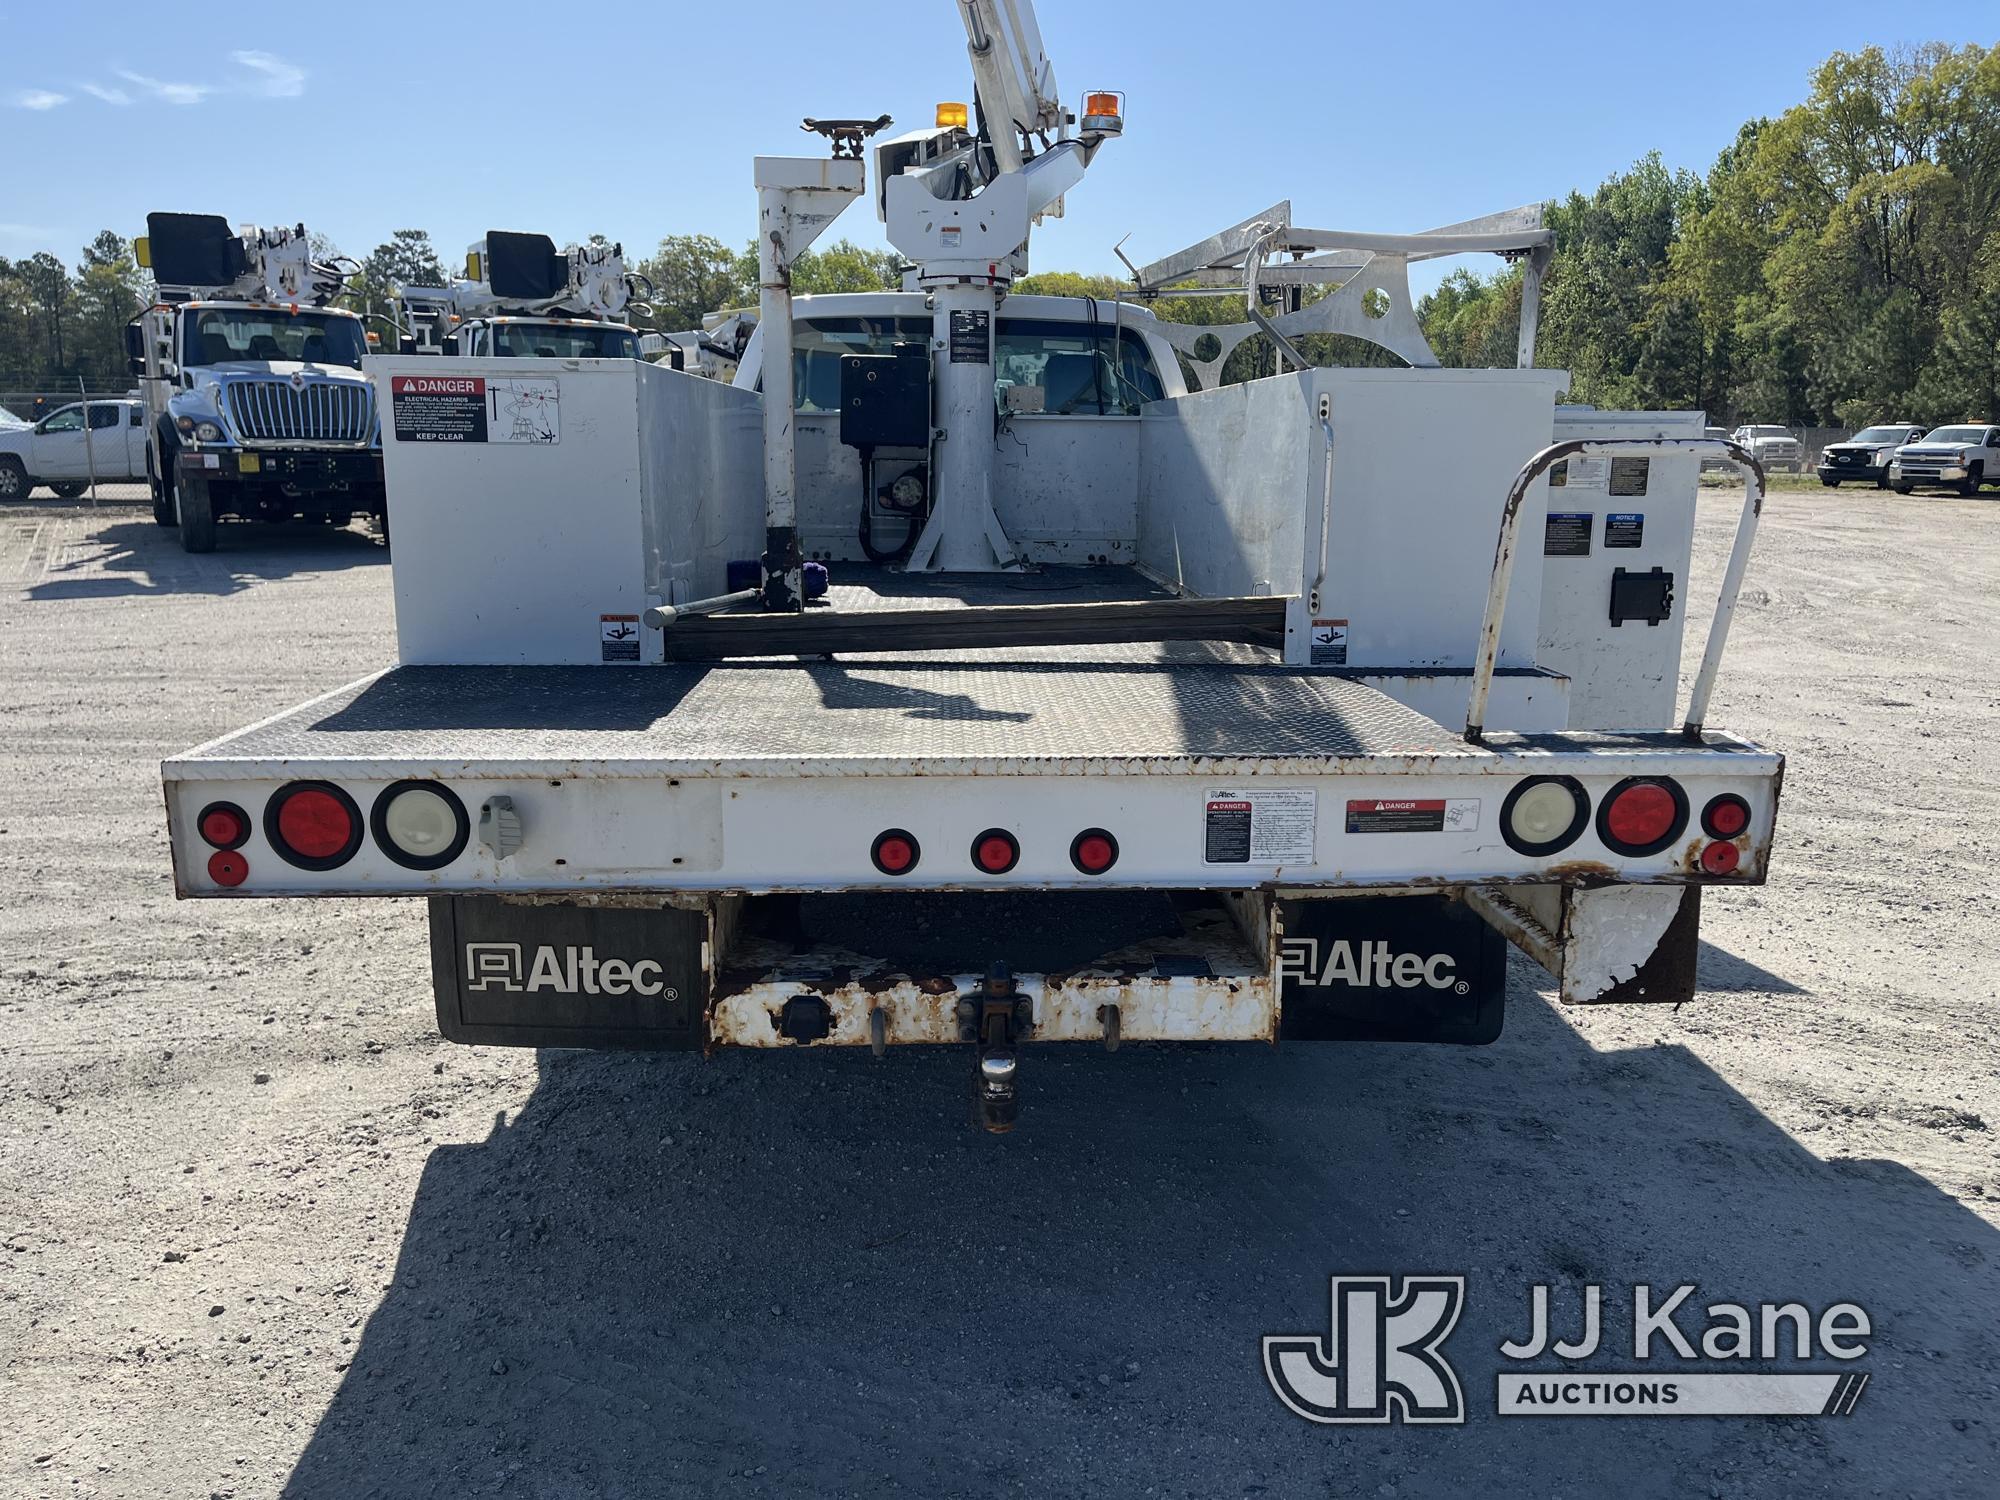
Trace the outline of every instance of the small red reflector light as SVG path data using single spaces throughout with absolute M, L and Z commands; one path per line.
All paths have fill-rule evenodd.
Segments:
M 1002 874 L 1011 870 L 1019 860 L 1019 844 L 1010 833 L 999 829 L 988 829 L 975 839 L 972 852 L 975 864 L 982 870 L 991 874 Z
M 1720 839 L 1731 839 L 1743 833 L 1750 823 L 1750 810 L 1746 800 L 1734 794 L 1723 794 L 1712 799 L 1705 808 L 1702 817 L 1703 829 L 1713 837 Z
M 1071 845 L 1070 855 L 1073 865 L 1083 873 L 1095 875 L 1108 870 L 1117 860 L 1119 851 L 1115 838 L 1107 831 L 1100 829 L 1088 829 L 1078 835 Z
M 914 836 L 902 829 L 890 829 L 877 836 L 871 849 L 871 858 L 877 869 L 888 875 L 900 875 L 915 867 L 920 856 L 920 848 Z
M 1715 842 L 1707 845 L 1701 853 L 1700 862 L 1704 870 L 1713 875 L 1727 875 L 1737 870 L 1741 852 L 1733 842 Z
M 232 850 L 218 850 L 209 859 L 207 868 L 210 877 L 217 885 L 232 888 L 242 885 L 249 873 L 247 861 L 243 855 Z
M 287 798 L 278 815 L 278 825 L 286 843 L 295 851 L 309 858 L 321 859 L 336 856 L 346 845 L 354 833 L 354 822 L 346 808 L 330 794 L 309 788 Z
M 214 803 L 203 809 L 197 820 L 198 832 L 204 841 L 221 850 L 234 850 L 246 841 L 250 831 L 249 819 L 242 809 L 230 803 Z

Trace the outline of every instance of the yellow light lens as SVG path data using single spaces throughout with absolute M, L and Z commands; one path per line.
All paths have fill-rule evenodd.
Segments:
M 939 102 L 936 107 L 936 127 L 941 128 L 969 129 L 969 115 L 968 106 L 962 102 Z
M 141 268 L 151 269 L 150 248 L 150 242 L 149 237 L 141 236 L 134 240 L 134 254 L 137 265 Z
M 1086 95 L 1083 114 L 1087 117 L 1122 117 L 1122 96 L 1115 92 L 1094 92 Z
M 239 473 L 256 473 L 261 471 L 261 460 L 259 455 L 251 453 L 240 453 L 239 458 Z
M 477 251 L 469 251 L 466 258 L 465 273 L 466 279 L 477 282 L 482 279 L 481 274 L 481 257 Z

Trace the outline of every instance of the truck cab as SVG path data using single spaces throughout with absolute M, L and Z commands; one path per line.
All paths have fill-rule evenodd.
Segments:
M 303 230 L 231 232 L 225 221 L 210 216 L 149 214 L 144 263 L 154 269 L 160 300 L 127 325 L 127 353 L 148 411 L 146 469 L 157 524 L 178 528 L 185 551 L 213 550 L 218 520 L 226 516 L 269 521 L 304 519 L 344 526 L 357 514 L 386 517 L 379 425 L 372 393 L 360 366 L 368 345 L 360 316 L 326 304 L 342 284 L 340 272 L 309 262 Z
M 446 338 L 446 349 L 466 356 L 496 358 L 642 358 L 639 330 L 625 324 L 578 318 L 503 316 L 471 319 Z

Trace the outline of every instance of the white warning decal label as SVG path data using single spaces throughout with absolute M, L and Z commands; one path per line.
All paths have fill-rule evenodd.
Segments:
M 640 616 L 625 614 L 602 614 L 600 618 L 601 661 L 609 663 L 621 661 L 636 662 L 640 660 Z
M 1315 859 L 1317 794 L 1313 789 L 1250 789 L 1226 788 L 1211 790 L 1206 796 L 1204 826 L 1204 862 L 1295 865 L 1312 863 Z
M 487 441 L 494 443 L 558 444 L 561 438 L 559 383 L 554 378 L 490 378 L 485 381 Z

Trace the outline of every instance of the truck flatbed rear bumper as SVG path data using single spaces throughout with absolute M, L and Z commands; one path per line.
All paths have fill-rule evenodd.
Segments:
M 1763 880 L 1783 759 L 1724 733 L 1691 744 L 1674 732 L 1491 735 L 1475 746 L 1368 685 L 1320 671 L 1213 661 L 998 662 L 975 668 L 905 659 L 639 667 L 399 667 L 167 761 L 163 769 L 181 895 L 484 894 L 563 896 L 605 893 L 930 888 L 1319 888 L 1500 883 L 1695 883 Z M 398 858 L 386 810 L 415 781 L 461 812 L 465 836 L 444 860 Z M 1671 837 L 1641 851 L 1618 847 L 1601 816 L 1618 787 L 1636 777 L 1671 787 L 1679 810 Z M 1576 788 L 1579 822 L 1558 845 L 1527 849 L 1504 828 L 1507 799 L 1525 783 L 1552 779 Z M 359 831 L 351 846 L 302 852 L 288 845 L 279 803 L 304 783 L 346 808 Z M 1718 798 L 1741 799 L 1748 819 L 1725 840 L 1703 831 L 1703 811 Z M 245 833 L 223 850 L 198 824 L 217 805 L 239 813 Z M 981 859 L 980 840 L 997 832 L 1015 843 L 1013 860 Z M 1108 834 L 1111 859 L 1081 857 L 1085 833 Z M 885 863 L 879 841 L 892 832 L 908 844 Z M 1702 859 L 1716 841 L 1733 844 L 1733 857 Z

